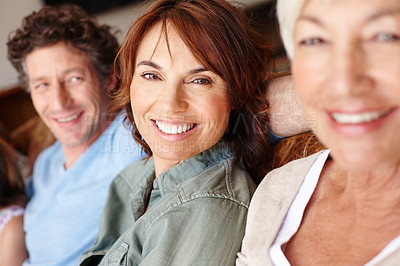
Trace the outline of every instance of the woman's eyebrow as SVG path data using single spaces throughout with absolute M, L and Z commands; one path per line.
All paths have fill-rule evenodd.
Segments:
M 298 19 L 298 21 L 305 21 L 313 23 L 318 25 L 322 27 L 323 26 L 321 21 L 316 17 L 315 17 L 308 15 L 301 15 Z
M 155 63 L 151 61 L 145 60 L 138 63 L 137 66 L 142 66 L 140 65 L 148 66 L 152 67 L 158 70 L 162 69 L 162 67 Z M 195 74 L 207 71 L 210 71 L 206 68 L 204 67 L 201 67 L 188 71 L 188 74 Z
M 197 68 L 189 71 L 188 73 L 191 74 L 195 74 L 207 71 L 209 70 L 203 67 L 199 67 L 201 68 Z
M 163 68 L 162 67 L 155 63 L 151 61 L 149 61 L 145 60 L 140 62 L 136 65 L 139 66 L 143 65 L 145 66 L 149 66 L 159 70 Z
M 367 18 L 367 22 L 371 22 L 371 21 L 379 19 L 386 16 L 396 16 L 400 15 L 400 9 L 397 9 L 393 10 L 385 10 L 374 13 Z
M 395 9 L 397 10 L 384 10 L 374 13 L 367 17 L 366 22 L 368 23 L 372 21 L 380 19 L 386 16 L 396 16 L 400 15 L 400 9 Z M 298 18 L 298 21 L 305 21 L 310 22 L 319 26 L 323 27 L 323 23 L 316 17 L 315 17 L 308 15 L 303 15 Z

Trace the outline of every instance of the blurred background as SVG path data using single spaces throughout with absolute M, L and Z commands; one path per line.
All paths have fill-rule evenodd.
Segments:
M 26 156 L 29 164 L 33 162 L 39 152 L 45 147 L 53 142 L 53 138 L 37 116 L 32 105 L 29 95 L 18 86 L 17 73 L 7 59 L 7 42 L 9 34 L 21 25 L 22 18 L 48 4 L 57 4 L 65 2 L 72 2 L 80 5 L 101 22 L 113 26 L 118 32 L 117 36 L 121 44 L 128 27 L 150 5 L 144 0 L 1 0 L 0 5 L 0 119 L 0 136 L 9 141 L 22 155 Z M 275 0 L 237 0 L 233 1 L 242 4 L 252 24 L 263 37 L 266 45 L 271 47 L 276 71 L 286 71 L 289 67 L 279 35 L 275 14 Z

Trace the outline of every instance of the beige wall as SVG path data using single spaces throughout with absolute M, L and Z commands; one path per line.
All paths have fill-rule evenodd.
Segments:
M 42 5 L 41 0 L 1 0 L 0 5 L 0 90 L 16 85 L 17 81 L 17 76 L 16 72 L 8 61 L 7 58 L 7 48 L 6 44 L 8 36 L 10 31 L 20 26 L 22 18 L 27 14 L 35 10 L 39 9 Z
M 22 18 L 33 11 L 40 9 L 43 5 L 43 0 L 0 0 L 0 90 L 5 90 L 18 85 L 17 74 L 7 59 L 7 47 L 6 45 L 8 36 L 11 31 L 17 28 L 21 25 Z M 106 23 L 121 31 L 118 35 L 119 40 L 122 41 L 124 34 L 129 26 L 146 8 L 148 4 L 141 4 L 129 6 L 98 15 L 99 21 L 102 23 Z M 253 5 L 269 1 L 270 0 L 236 0 L 236 2 L 241 2 L 247 5 Z

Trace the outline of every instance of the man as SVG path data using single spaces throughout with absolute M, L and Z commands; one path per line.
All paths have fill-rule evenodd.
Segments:
M 110 94 L 116 90 L 117 80 L 113 72 L 113 65 L 118 46 L 116 38 L 111 34 L 108 26 L 100 25 L 79 7 L 72 5 L 66 5 L 58 7 L 47 6 L 25 18 L 21 27 L 14 32 L 8 43 L 8 58 L 19 73 L 22 84 L 30 93 L 35 109 L 41 118 L 57 139 L 53 145 L 43 151 L 35 162 L 32 179 L 33 194 L 26 208 L 24 226 L 29 257 L 23 265 L 77 265 L 80 254 L 92 245 L 98 230 L 100 215 L 106 199 L 108 187 L 112 179 L 126 166 L 142 157 L 140 149 L 135 143 L 129 130 L 122 125 L 122 115 L 110 112 Z

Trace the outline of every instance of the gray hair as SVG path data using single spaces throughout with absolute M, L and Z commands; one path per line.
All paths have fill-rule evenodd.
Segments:
M 277 0 L 277 13 L 280 29 L 280 33 L 288 56 L 291 60 L 293 58 L 294 48 L 294 31 L 296 22 L 300 14 L 302 8 L 306 0 Z

